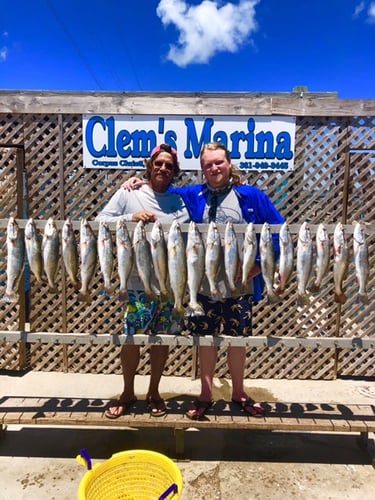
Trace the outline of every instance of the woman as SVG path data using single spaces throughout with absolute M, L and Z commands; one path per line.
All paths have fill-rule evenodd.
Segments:
M 95 220 L 115 221 L 122 219 L 133 222 L 142 221 L 146 223 L 151 223 L 158 220 L 163 224 L 171 224 L 175 219 L 181 223 L 189 221 L 189 215 L 185 206 L 179 195 L 168 190 L 172 182 L 180 173 L 179 163 L 176 151 L 170 146 L 166 144 L 162 144 L 154 148 L 149 159 L 145 162 L 147 182 L 138 190 L 129 192 L 121 188 L 116 192 Z M 133 276 L 125 318 L 125 334 L 150 333 L 179 334 L 179 326 L 173 318 L 173 303 L 162 303 L 158 300 L 146 300 L 143 284 L 137 276 Z M 106 413 L 106 418 L 115 419 L 126 413 L 136 400 L 134 385 L 135 377 L 140 358 L 140 345 L 124 344 L 121 349 L 121 363 L 124 381 L 124 389 L 118 400 L 112 403 Z M 159 392 L 159 385 L 168 355 L 168 345 L 152 345 L 150 349 L 151 376 L 147 396 L 147 400 L 151 416 L 158 417 L 164 415 L 167 411 L 165 403 Z

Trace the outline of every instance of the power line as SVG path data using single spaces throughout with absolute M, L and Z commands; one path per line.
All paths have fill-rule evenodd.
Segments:
M 48 4 L 55 18 L 61 27 L 61 28 L 71 43 L 78 56 L 95 82 L 99 89 L 104 90 L 102 85 L 98 79 L 93 69 L 89 63 L 80 49 L 74 38 L 71 34 L 55 8 L 51 0 L 47 0 L 47 4 Z

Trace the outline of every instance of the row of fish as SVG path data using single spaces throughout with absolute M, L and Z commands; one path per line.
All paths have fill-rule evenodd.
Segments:
M 304 305 L 309 303 L 308 291 L 314 294 L 320 290 L 324 278 L 330 269 L 331 259 L 331 245 L 328 233 L 324 224 L 319 224 L 317 228 L 315 249 L 309 226 L 306 222 L 301 225 L 298 237 L 296 271 L 297 269 L 297 305 Z M 335 226 L 333 237 L 333 267 L 334 299 L 336 303 L 344 304 L 347 298 L 344 292 L 344 281 L 347 276 L 350 259 L 350 250 L 348 238 L 343 224 L 339 223 Z M 355 272 L 358 285 L 357 301 L 364 304 L 368 303 L 369 256 L 364 224 L 355 221 L 353 232 L 353 252 Z M 281 253 L 280 260 L 283 259 L 283 243 L 284 239 L 280 233 L 280 245 Z M 313 260 L 315 256 L 315 272 L 313 272 Z
M 233 295 L 249 292 L 249 286 L 254 275 L 262 271 L 268 303 L 273 304 L 280 302 L 294 271 L 294 247 L 288 224 L 284 223 L 279 230 L 280 257 L 276 263 L 271 226 L 267 223 L 263 224 L 259 238 L 252 223 L 247 224 L 241 248 L 232 222 L 227 222 L 223 240 L 215 222 L 209 224 L 206 238 L 203 237 L 196 222 L 190 223 L 186 241 L 177 221 L 173 222 L 166 238 L 162 225 L 158 221 L 154 223 L 148 240 L 143 221 L 137 224 L 131 237 L 124 220 L 118 220 L 116 226 L 115 247 L 109 224 L 100 220 L 97 236 L 86 219 L 80 221 L 80 240 L 78 245 L 72 223 L 68 218 L 63 225 L 61 233 L 62 257 L 67 276 L 78 292 L 78 300 L 90 301 L 89 286 L 96 272 L 98 260 L 106 294 L 113 294 L 112 282 L 116 252 L 117 258 L 117 270 L 120 283 L 119 299 L 126 302 L 128 296 L 128 283 L 134 266 L 144 286 L 145 292 L 150 299 L 159 296 L 161 300 L 173 300 L 177 315 L 202 315 L 203 311 L 197 297 L 205 277 L 212 300 L 221 300 L 222 296 L 218 281 L 220 270 L 224 270 L 228 286 Z M 47 281 L 50 293 L 58 291 L 57 279 L 60 248 L 60 234 L 53 218 L 48 219 L 41 237 L 33 219 L 28 219 L 23 233 L 12 216 L 7 225 L 7 286 L 3 301 L 11 303 L 18 300 L 18 285 L 24 268 L 25 254 L 31 271 L 39 283 Z M 296 252 L 297 304 L 301 306 L 309 303 L 309 294 L 318 292 L 330 266 L 330 238 L 323 223 L 318 226 L 314 243 L 308 223 L 304 222 L 300 227 Z M 335 301 L 342 304 L 347 300 L 342 286 L 349 266 L 349 247 L 343 224 L 339 223 L 335 228 L 333 239 L 334 262 L 333 266 L 334 292 Z M 355 223 L 353 235 L 353 249 L 355 268 L 359 289 L 358 298 L 361 303 L 368 303 L 367 286 L 369 274 L 368 251 L 364 228 L 361 223 Z M 260 269 L 255 265 L 258 253 L 260 254 Z M 158 284 L 158 290 L 153 285 L 153 276 Z

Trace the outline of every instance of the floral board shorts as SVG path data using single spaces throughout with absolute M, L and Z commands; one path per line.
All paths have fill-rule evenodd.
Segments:
M 202 305 L 205 312 L 205 316 L 197 317 L 190 317 L 186 326 L 192 335 L 209 335 L 218 336 L 221 334 L 236 337 L 247 337 L 252 335 L 252 306 L 253 300 L 252 295 L 247 294 L 234 298 L 228 298 L 223 301 L 214 301 L 206 296 L 199 294 L 197 299 Z
M 170 302 L 162 303 L 157 300 L 153 300 L 146 302 L 144 291 L 139 291 L 129 290 L 129 300 L 124 317 L 124 332 L 126 335 L 147 334 L 151 335 L 158 334 L 164 334 L 177 335 L 181 334 L 181 327 L 178 321 L 174 318 L 173 311 L 174 303 Z

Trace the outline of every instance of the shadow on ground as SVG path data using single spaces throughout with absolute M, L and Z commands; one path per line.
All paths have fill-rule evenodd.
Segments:
M 231 461 L 295 463 L 360 464 L 369 464 L 369 458 L 359 446 L 355 435 L 335 435 L 316 433 L 283 433 L 279 432 L 205 429 L 200 430 L 190 429 L 185 433 L 185 459 L 201 461 Z M 151 449 L 172 457 L 175 455 L 175 438 L 172 429 L 127 429 L 117 430 L 102 428 L 91 429 L 27 427 L 19 428 L 11 426 L 0 434 L 0 456 L 31 457 L 71 458 L 76 456 L 82 447 L 87 449 L 91 457 L 106 459 L 116 452 L 131 449 Z

